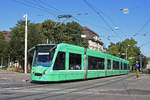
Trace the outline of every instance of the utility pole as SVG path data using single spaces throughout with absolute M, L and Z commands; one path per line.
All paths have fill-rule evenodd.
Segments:
M 127 52 L 128 48 L 126 48 L 126 61 L 128 57 L 127 55 Z
M 8 54 L 8 69 L 10 66 L 10 54 Z
M 142 61 L 142 55 L 140 53 L 140 67 L 142 71 L 143 74 L 143 70 Z
M 26 21 L 25 22 L 25 53 L 24 66 L 24 73 L 27 74 L 27 40 L 28 34 L 27 33 L 28 29 L 27 31 L 27 26 L 28 22 L 27 24 L 28 19 L 28 15 L 26 14 L 22 17 L 24 17 Z
M 74 17 L 70 14 L 61 14 L 63 15 L 58 15 L 57 18 L 59 19 L 68 19 Z M 53 28 L 56 30 L 56 34 L 60 35 L 59 36 L 58 44 L 59 43 L 63 42 L 62 41 L 62 34 L 60 33 L 58 33 L 58 28 L 63 22 Z M 64 21 L 65 21 L 66 20 L 64 20 Z
M 130 45 L 128 43 L 126 50 L 126 61 L 128 58 L 128 47 L 130 47 Z
M 48 43 L 48 38 L 47 40 L 47 45 Z

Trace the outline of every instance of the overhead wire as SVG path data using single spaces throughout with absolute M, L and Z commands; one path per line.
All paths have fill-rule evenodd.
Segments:
M 117 25 L 116 25 L 110 16 L 106 14 L 100 9 L 99 10 L 96 6 L 95 9 L 97 9 L 103 16 L 108 17 L 106 18 L 110 21 L 114 28 L 119 26 Z M 122 33 L 125 33 L 120 29 L 119 27 L 119 31 Z M 121 34 L 120 34 L 120 35 L 124 36 Z M 125 36 L 127 37 L 126 34 Z
M 30 0 L 30 1 L 29 0 L 23 0 L 23 1 L 13 0 L 15 2 L 31 8 L 35 8 L 35 9 L 38 9 L 42 11 L 47 12 L 48 14 L 53 15 L 54 17 L 56 17 L 56 14 L 53 13 L 49 11 L 51 7 L 51 8 L 61 12 L 63 12 L 63 10 L 61 10 L 50 5 L 50 4 L 48 4 L 40 0 Z M 73 17 L 75 19 L 79 21 L 77 18 Z M 36 2 L 36 1 L 38 1 Z M 45 7 L 45 6 L 47 6 Z M 38 2 L 38 3 L 37 3 Z M 79 15 L 80 15 L 80 14 Z M 68 19 L 67 19 L 68 20 Z M 107 28 L 106 28 L 107 29 Z
M 142 32 L 144 28 L 145 30 L 145 27 L 149 24 L 150 20 L 149 18 L 142 26 L 133 36 L 134 37 L 141 36 L 139 35 L 146 37 L 147 34 L 146 33 L 142 34 L 139 33 Z M 144 46 L 149 44 L 150 42 L 150 41 L 148 41 L 144 43 L 139 46 L 140 47 L 144 47 Z
M 104 13 L 101 9 L 99 9 L 96 7 L 95 7 L 103 16 L 108 17 L 106 18 L 110 21 L 114 28 L 117 27 L 120 29 L 116 29 L 119 31 L 121 32 L 119 33 L 125 33 L 119 28 L 121 27 L 118 27 L 118 24 L 117 26 L 109 15 Z M 126 36 L 124 37 L 129 37 L 127 35 L 119 34 L 120 35 L 123 37 Z
M 87 6 L 93 10 L 105 23 L 113 32 L 113 29 L 112 28 L 102 15 L 90 4 L 87 0 L 83 0 Z
M 87 21 L 83 21 L 82 19 L 82 21 L 77 18 L 74 16 L 72 16 L 73 19 L 80 23 L 85 22 L 83 23 L 88 23 Z M 106 30 L 109 31 L 109 29 L 108 28 L 97 25 L 89 23 L 91 25 L 92 25 L 99 28 L 101 27 L 101 28 Z M 104 38 L 107 40 L 112 42 L 109 37 L 111 36 L 105 37 L 103 35 L 103 39 Z M 84 14 L 79 13 L 81 14 L 76 14 L 79 16 Z M 88 15 L 86 12 L 85 15 Z
M 110 36 L 106 37 L 104 35 L 99 37 L 102 37 L 111 42 L 112 42 L 110 38 Z M 101 27 L 108 31 L 110 30 L 106 28 L 101 26 L 92 24 L 93 25 L 99 28 Z M 78 19 L 74 17 L 72 18 L 79 22 L 83 22 Z M 87 22 L 86 21 L 86 23 L 87 23 Z M 91 26 L 91 23 L 90 24 Z M 111 35 L 111 37 L 112 37 L 112 36 Z
M 21 0 L 23 1 L 13 0 L 12 1 L 23 5 L 28 7 L 40 10 L 46 12 L 51 15 L 55 17 L 56 14 L 53 13 L 48 10 L 46 10 L 46 8 L 42 6 L 37 6 L 36 4 L 30 3 L 26 3 L 28 2 Z
M 95 9 L 97 9 L 103 16 L 107 17 L 107 19 L 111 22 L 114 27 L 116 26 L 114 22 L 113 21 L 110 16 L 106 15 L 102 10 L 97 8 L 96 6 Z
M 85 4 L 95 12 L 104 22 L 109 29 L 113 32 L 117 34 L 117 32 L 115 32 L 113 28 L 111 26 L 105 19 L 101 14 L 101 13 L 97 11 L 95 7 L 88 2 L 87 0 L 83 0 Z M 117 37 L 117 38 L 121 39 L 122 37 L 119 35 L 115 37 Z M 119 37 L 118 38 L 118 36 L 119 36 Z
M 109 24 L 101 14 L 103 14 L 104 16 L 107 17 L 107 19 L 109 19 L 112 24 L 112 25 L 116 26 L 110 17 L 105 14 L 103 11 L 99 10 L 100 11 L 100 13 L 96 11 L 96 9 L 94 9 L 93 5 L 92 8 L 97 13 L 97 15 L 99 15 L 99 17 L 101 17 L 101 19 L 104 21 L 104 23 L 106 24 L 108 28 L 110 28 L 112 32 L 115 32 L 116 33 L 111 26 L 111 25 L 109 25 Z M 54 9 L 61 12 L 64 12 L 62 10 L 58 9 L 40 0 L 38 0 L 38 2 L 46 6 Z M 136 35 L 138 35 L 140 31 L 142 31 L 149 24 L 150 21 L 150 19 L 142 26 L 141 29 L 140 28 Z M 79 22 L 81 21 L 77 19 L 76 17 L 73 16 L 73 19 L 77 20 Z M 110 36 L 107 37 L 108 40 L 111 40 L 109 39 L 110 38 Z M 145 34 L 143 34 L 143 37 Z M 86 0 L 84 0 L 85 2 Z M 33 0 L 36 1 L 36 0 Z M 100 13 L 102 13 L 100 14 Z M 147 42 L 147 43 L 149 43 Z M 68 19 L 67 19 L 68 20 Z M 63 21 L 64 22 L 64 21 Z M 121 30 L 120 30 L 121 31 Z M 123 33 L 123 32 L 122 32 Z M 146 44 L 146 43 L 145 44 Z
M 49 8 L 52 8 L 58 11 L 63 12 L 63 10 L 61 10 L 50 5 L 48 3 L 46 3 L 40 0 L 31 0 L 29 1 L 29 0 L 23 0 L 23 1 L 13 0 L 16 1 L 17 3 L 22 4 L 28 7 L 36 8 L 43 11 L 46 11 L 47 12 L 48 11 L 48 13 L 51 13 L 48 10 L 49 10 Z M 81 22 L 76 18 L 73 16 L 74 19 L 77 20 L 78 22 Z M 44 6 L 48 6 L 49 8 L 44 7 L 41 4 L 43 4 Z M 75 14 L 79 16 L 79 15 L 84 15 L 80 13 L 79 14 Z M 108 30 L 107 28 L 104 29 Z M 84 14 L 87 15 L 87 13 Z M 37 2 L 39 2 L 37 3 Z M 54 14 L 53 14 L 54 15 Z M 56 15 L 56 14 L 55 14 Z M 64 22 L 64 21 L 63 21 Z
M 39 3 L 43 4 L 43 5 L 56 10 L 57 11 L 64 12 L 64 11 L 57 8 L 49 4 L 44 2 L 41 0 L 37 0 Z M 37 1 L 35 0 L 33 0 L 35 1 Z
M 91 4 L 88 4 L 90 3 L 85 0 L 83 0 L 85 4 L 89 7 L 100 17 L 101 17 L 104 22 L 111 31 L 113 31 L 112 27 L 109 25 L 102 15 L 98 12 L 97 11 Z M 110 41 L 112 40 L 109 38 L 105 38 Z M 109 36 L 108 35 L 108 37 L 109 37 Z
M 149 18 L 143 25 L 133 36 L 134 37 L 140 34 L 141 31 L 149 24 L 150 20 Z
M 107 31 L 111 31 L 109 29 L 103 26 L 93 24 L 89 23 L 91 25 L 96 26 L 94 27 L 100 28 L 100 27 L 105 30 Z M 117 37 L 115 36 L 110 35 L 106 37 L 106 34 L 105 36 L 103 35 L 99 36 L 103 38 L 104 38 L 109 41 L 112 42 L 110 38 L 111 37 L 112 38 L 113 37 Z M 74 19 L 80 23 L 81 22 L 88 23 L 87 21 L 83 21 L 82 19 L 82 21 L 77 18 L 73 16 L 73 20 Z M 114 24 L 113 21 L 111 22 Z M 108 17 L 108 16 L 107 15 L 107 17 Z M 111 19 L 110 18 L 110 20 L 111 20 Z M 114 26 L 115 26 L 116 25 L 114 25 Z M 101 34 L 102 34 L 102 33 L 101 32 Z
M 43 6 L 39 1 L 35 0 L 23 0 L 25 3 L 30 4 L 34 6 L 40 7 L 41 8 L 48 12 L 51 12 L 49 11 L 53 9 L 49 9 L 49 7 L 45 7 L 45 5 Z M 58 15 L 56 13 L 55 11 L 55 15 Z M 54 16 L 54 13 L 53 14 Z
M 148 41 L 144 43 L 139 47 L 142 47 L 150 43 L 150 41 Z

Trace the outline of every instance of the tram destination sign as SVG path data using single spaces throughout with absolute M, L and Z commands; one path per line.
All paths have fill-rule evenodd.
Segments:
M 36 50 L 49 50 L 55 46 L 53 45 L 48 45 L 44 46 L 36 46 Z

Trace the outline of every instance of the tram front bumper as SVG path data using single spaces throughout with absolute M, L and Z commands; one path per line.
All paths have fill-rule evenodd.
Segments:
M 56 81 L 54 82 L 59 81 L 58 76 L 59 75 L 51 74 L 45 74 L 37 73 L 33 73 L 35 74 L 31 74 L 31 80 L 34 81 L 47 82 L 51 82 Z

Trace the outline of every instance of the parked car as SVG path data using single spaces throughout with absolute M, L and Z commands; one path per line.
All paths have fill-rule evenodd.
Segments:
M 6 66 L 0 66 L 0 69 L 4 68 Z

